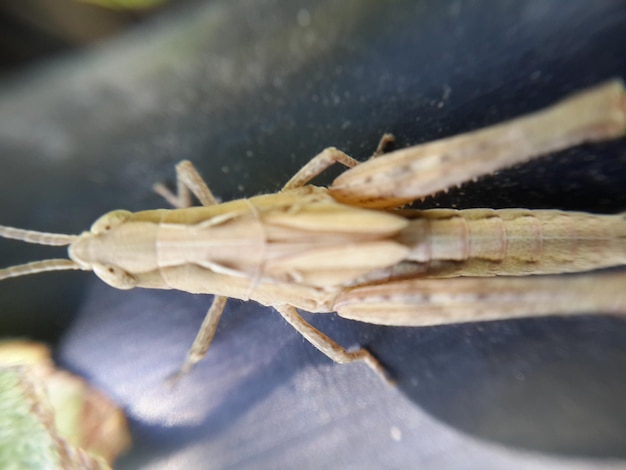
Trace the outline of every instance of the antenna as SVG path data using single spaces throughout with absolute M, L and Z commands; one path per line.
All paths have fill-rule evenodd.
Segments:
M 21 229 L 0 225 L 0 237 L 19 240 L 28 243 L 55 246 L 65 246 L 70 244 L 80 237 L 77 235 L 72 235 L 41 232 Z M 81 269 L 80 265 L 69 259 L 51 259 L 47 260 L 37 261 L 11 267 L 0 269 L 0 280 L 48 271 L 61 270 L 74 270 Z
M 63 246 L 71 244 L 74 241 L 80 237 L 77 235 L 72 235 L 42 232 L 22 229 L 0 225 L 0 237 L 19 240 L 27 243 L 56 246 Z

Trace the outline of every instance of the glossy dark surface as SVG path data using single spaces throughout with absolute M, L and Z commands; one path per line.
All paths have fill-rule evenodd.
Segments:
M 554 1 L 370 2 L 251 1 L 193 2 L 96 48 L 60 58 L 0 83 L 0 223 L 48 231 L 81 232 L 106 211 L 118 208 L 141 210 L 164 205 L 149 189 L 154 181 L 173 180 L 173 164 L 184 158 L 193 160 L 215 193 L 225 200 L 276 190 L 313 155 L 331 144 L 362 160 L 370 155 L 383 132 L 394 132 L 399 147 L 464 132 L 541 108 L 572 92 L 617 76 L 626 77 L 626 8 L 623 2 Z M 626 322 L 604 316 L 538 319 L 422 328 L 388 328 L 345 321 L 333 315 L 311 316 L 311 322 L 345 345 L 365 344 L 392 370 L 399 382 L 397 389 L 387 387 L 363 365 L 336 366 L 306 343 L 271 309 L 231 300 L 207 358 L 172 391 L 163 382 L 182 363 L 211 298 L 164 291 L 115 291 L 86 272 L 48 274 L 0 283 L 0 326 L 4 335 L 26 335 L 54 343 L 63 366 L 81 373 L 119 400 L 132 420 L 135 447 L 118 468 L 416 468 L 606 468 L 626 460 L 626 378 Z M 626 211 L 626 140 L 575 149 L 489 177 L 424 202 L 423 206 L 556 208 L 608 212 Z M 55 249 L 29 247 L 2 241 L 1 265 L 60 255 Z

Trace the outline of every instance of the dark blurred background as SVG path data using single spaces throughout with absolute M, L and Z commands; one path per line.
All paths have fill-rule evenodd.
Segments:
M 0 5 L 0 73 L 18 72 L 20 68 L 41 60 L 49 60 L 58 54 L 103 40 L 145 20 L 159 11 L 168 7 L 168 2 L 161 0 L 118 1 L 114 0 L 95 1 L 59 0 L 26 0 L 17 2 L 9 0 L 1 0 Z M 170 9 L 173 3 L 180 3 L 185 0 L 169 1 Z

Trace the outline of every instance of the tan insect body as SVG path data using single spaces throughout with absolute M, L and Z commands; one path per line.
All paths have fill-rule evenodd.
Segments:
M 621 82 L 615 81 L 566 100 L 546 110 L 482 130 L 394 152 L 360 164 L 333 147 L 323 151 L 289 181 L 282 192 L 218 204 L 189 161 L 178 165 L 178 195 L 159 185 L 156 190 L 178 207 L 174 210 L 112 211 L 96 221 L 89 231 L 77 236 L 46 234 L 0 226 L 0 236 L 47 244 L 67 244 L 70 260 L 49 260 L 0 270 L 1 278 L 54 269 L 90 269 L 105 282 L 120 289 L 139 287 L 180 290 L 217 296 L 180 373 L 185 372 L 204 355 L 211 341 L 227 296 L 272 306 L 320 350 L 339 363 L 362 360 L 381 374 L 384 370 L 367 350 L 347 351 L 304 321 L 294 308 L 315 312 L 337 312 L 343 317 L 380 324 L 414 326 L 555 313 L 566 314 L 598 310 L 614 313 L 626 313 L 625 273 L 579 276 L 573 280 L 555 276 L 497 277 L 578 272 L 626 264 L 626 215 L 604 215 L 546 210 L 505 209 L 437 210 L 380 210 L 374 208 L 393 207 L 485 173 L 533 158 L 539 154 L 587 141 L 613 139 L 626 134 L 626 93 Z M 340 175 L 328 189 L 304 184 L 335 161 L 354 167 Z M 189 207 L 189 189 L 198 197 L 205 207 Z

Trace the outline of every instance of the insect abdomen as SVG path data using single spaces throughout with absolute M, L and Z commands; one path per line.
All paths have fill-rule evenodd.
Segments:
M 501 210 L 483 209 L 464 210 L 436 210 L 416 211 L 409 226 L 401 235 L 401 240 L 412 247 L 410 260 L 430 264 L 429 275 L 438 277 L 512 275 L 559 273 L 595 269 L 623 264 L 626 260 L 626 221 L 624 215 L 594 215 L 585 213 L 547 210 L 505 209 Z

